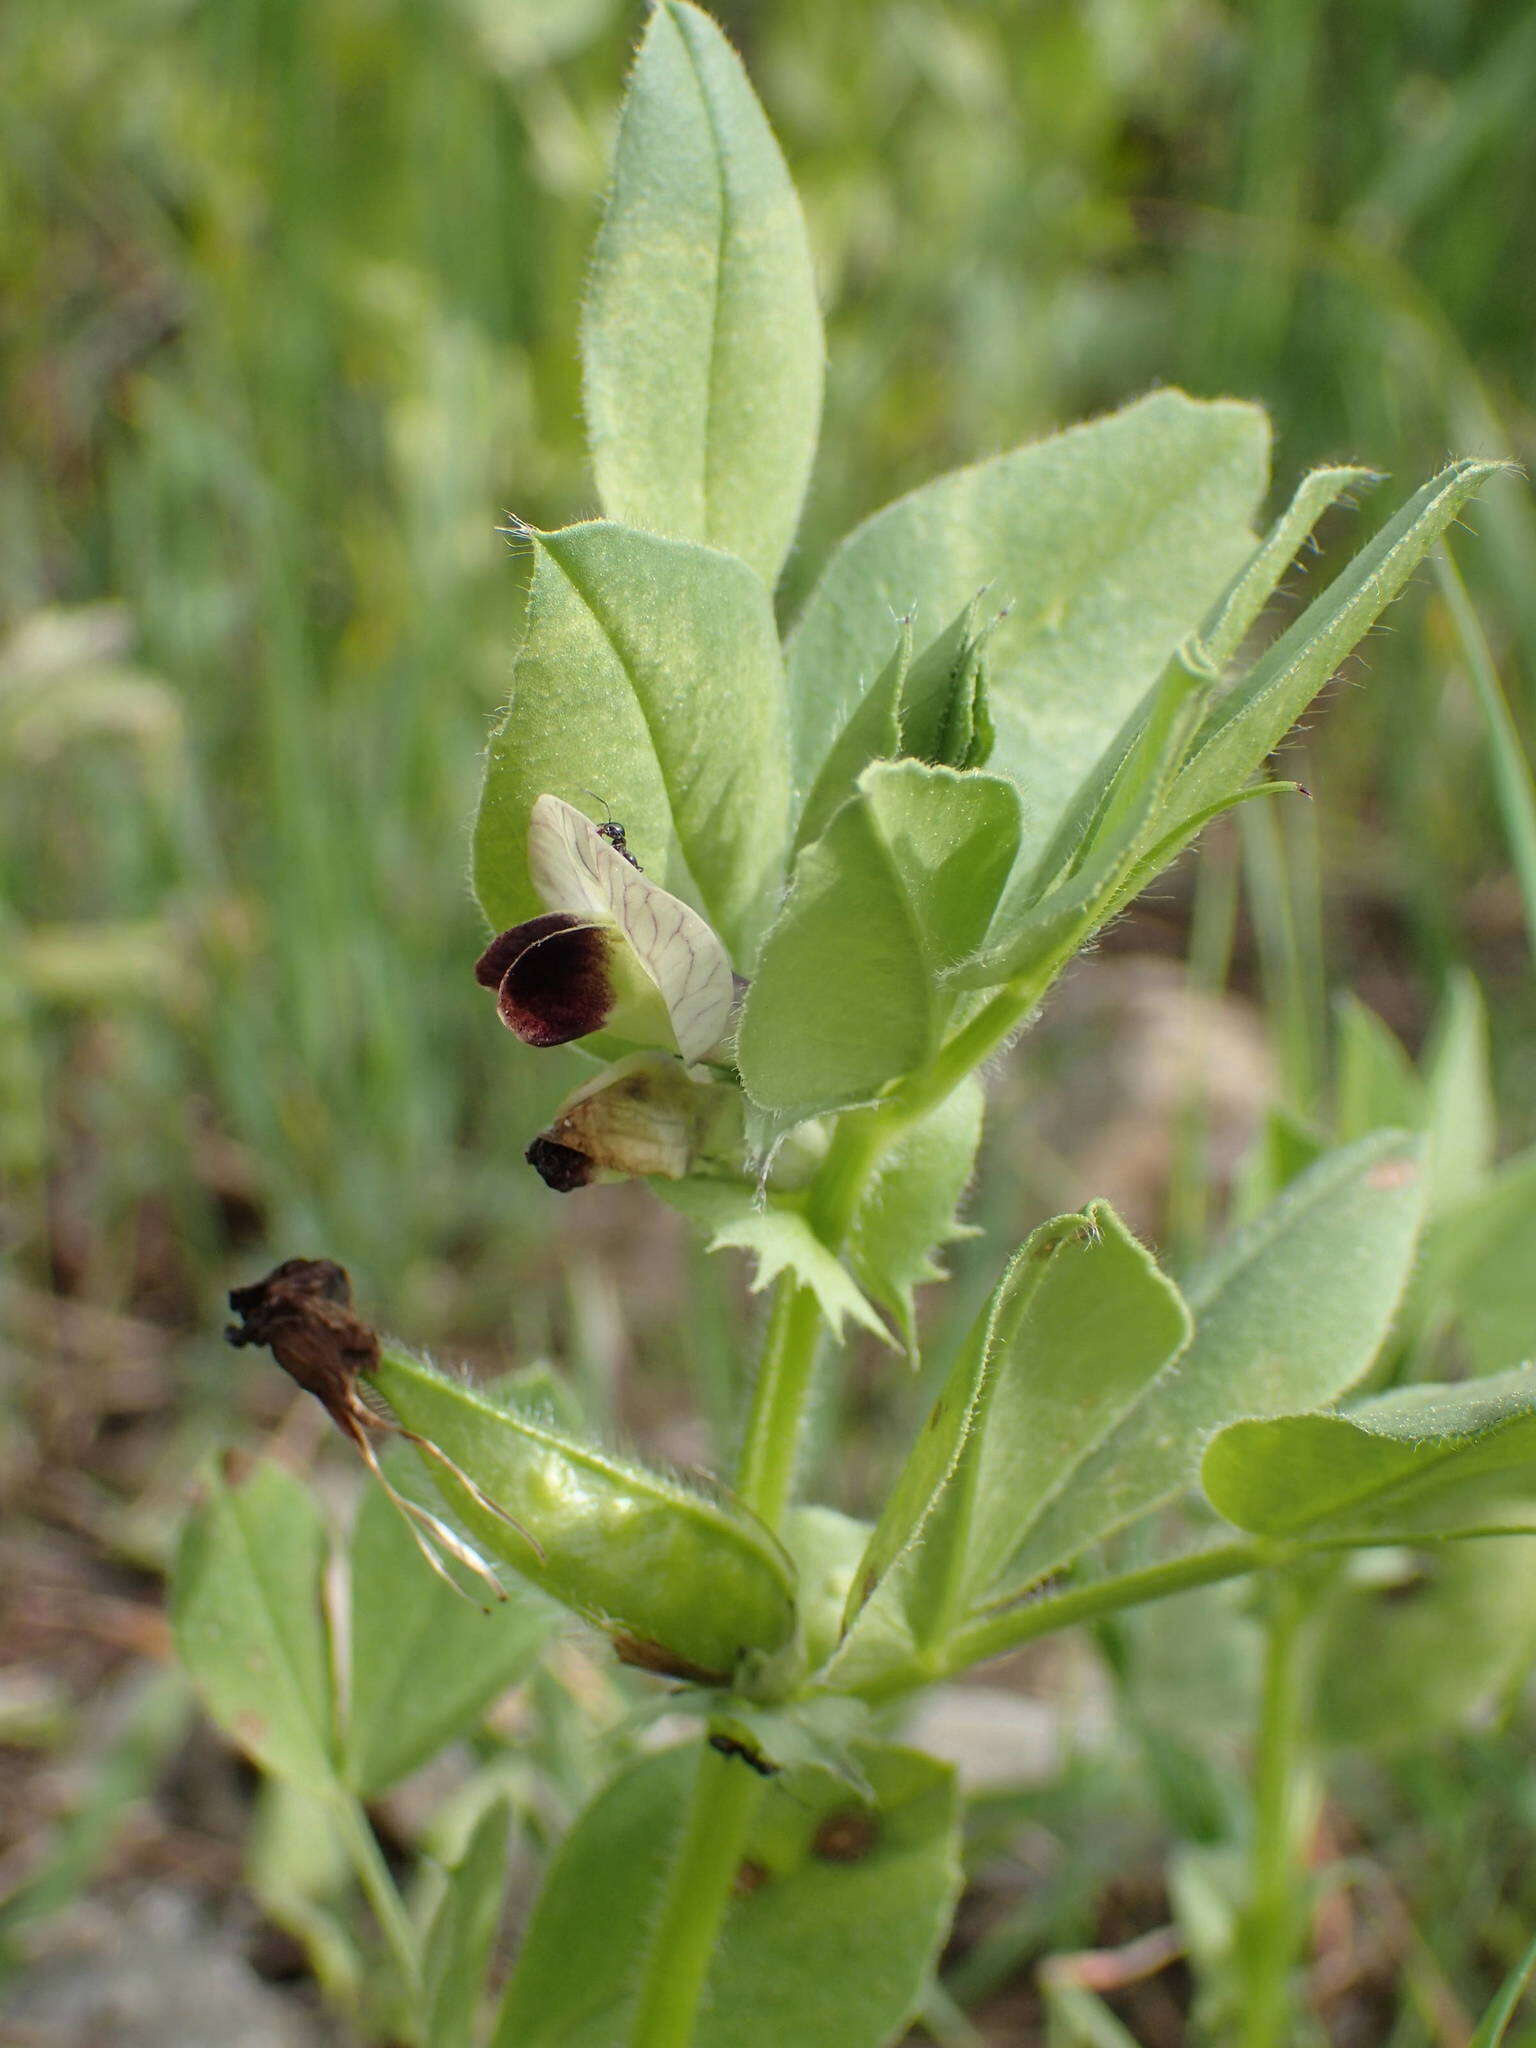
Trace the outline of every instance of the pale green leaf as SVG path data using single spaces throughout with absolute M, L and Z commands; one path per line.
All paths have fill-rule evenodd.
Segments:
M 821 401 L 823 344 L 814 276 L 799 203 L 782 157 L 737 56 L 710 16 L 680 0 L 663 0 L 651 16 L 625 99 L 609 204 L 593 257 L 582 336 L 585 406 L 599 490 L 611 518 L 734 551 L 771 587 L 790 547 L 815 449 Z
M 1414 1385 L 1360 1404 L 1346 1414 L 1295 1414 L 1235 1422 L 1214 1437 L 1202 1462 L 1201 1482 L 1212 1503 L 1228 1520 L 1255 1534 L 1314 1538 L 1380 1536 L 1385 1540 L 1476 1531 L 1480 1527 L 1536 1527 L 1536 1367 L 1522 1367 L 1500 1375 L 1450 1385 Z
M 1437 1017 L 1424 1064 L 1427 1110 L 1428 1164 L 1433 1212 L 1448 1211 L 1475 1197 L 1487 1181 L 1496 1152 L 1497 1120 L 1492 1087 L 1487 1016 L 1477 982 L 1463 970 L 1452 977 Z M 1535 1333 L 1529 1348 L 1536 1351 Z
M 495 1699 L 529 1672 L 558 1618 L 558 1610 L 519 1586 L 485 1612 L 485 1588 L 474 1584 L 470 1597 L 459 1596 L 428 1566 L 400 1511 L 376 1485 L 368 1487 L 359 1505 L 351 1540 L 350 1675 L 345 1748 L 346 1779 L 363 1797 L 372 1797 L 416 1769 L 449 1742 L 472 1731 Z M 392 1480 L 404 1490 L 408 1457 L 398 1450 L 387 1461 Z
M 822 835 L 839 806 L 852 795 L 861 774 L 873 761 L 906 758 L 962 769 L 979 768 L 988 760 L 995 740 L 982 657 L 986 643 L 1000 621 L 995 616 L 978 621 L 982 601 L 977 596 L 922 652 L 914 652 L 913 621 L 906 617 L 895 622 L 896 644 L 883 670 L 854 707 L 828 751 L 805 802 L 795 836 L 796 850 Z
M 957 987 L 984 988 L 1046 972 L 1061 949 L 1081 944 L 1100 923 L 1150 879 L 1158 849 L 1157 818 L 1171 780 L 1181 765 L 1208 694 L 1208 679 L 1177 659 L 1132 716 L 1080 789 L 1035 870 L 1015 889 L 996 919 L 991 944 L 955 976 Z M 1149 838 L 1153 855 L 1143 852 Z
M 475 842 L 475 886 L 487 917 L 497 930 L 518 924 L 545 909 L 528 873 L 528 825 L 535 800 L 546 791 L 594 814 L 605 804 L 626 829 L 631 849 L 652 881 L 698 903 L 742 965 L 780 887 L 789 819 L 783 677 L 772 605 L 760 581 L 731 555 L 595 521 L 533 537 L 535 560 L 525 633 L 505 714 L 491 742 Z
M 791 1789 L 768 1783 L 743 1855 L 744 1879 L 729 1899 L 712 1951 L 692 2048 L 887 2048 L 916 2010 L 959 1892 L 958 1801 L 948 1769 L 910 1751 L 875 1747 L 860 1754 L 877 1799 L 872 1811 L 856 1804 L 836 1778 L 800 1770 Z M 644 1758 L 614 1779 L 569 1832 L 545 1879 L 503 2007 L 493 2048 L 612 2048 L 627 2040 L 647 1943 L 659 1921 L 660 1893 L 691 1789 L 698 1753 L 692 1746 Z M 838 1854 L 818 1850 L 818 1843 L 836 1840 Z
M 1475 492 L 1505 465 L 1466 459 L 1453 464 L 1420 490 L 1264 654 L 1214 710 L 1190 760 L 1169 799 L 1170 817 L 1190 818 L 1252 775 L 1379 617 Z
M 1143 1396 L 1079 1466 L 1073 1488 L 1057 1497 L 1020 1547 L 1007 1576 L 1024 1585 L 1071 1559 L 1088 1546 L 1195 1485 L 1203 1446 L 1218 1429 L 1240 1417 L 1278 1414 L 1336 1399 L 1362 1378 L 1388 1333 L 1410 1271 L 1424 1195 L 1413 1146 L 1390 1132 L 1330 1154 L 1290 1183 L 1276 1200 L 1195 1276 L 1185 1291 L 1195 1316 L 1195 1336 L 1181 1359 L 1148 1386 Z
M 984 593 L 979 593 L 922 652 L 914 657 L 903 678 L 899 706 L 901 755 L 936 765 L 962 769 L 983 767 L 995 744 L 995 730 L 990 715 L 983 657 L 987 644 L 1003 620 L 999 613 L 983 614 Z
M 336 1715 L 329 1636 L 320 1600 L 328 1546 L 324 1524 L 310 1492 L 277 1464 L 267 1461 L 231 1481 L 216 1480 L 183 1532 L 172 1584 L 171 1615 L 179 1654 L 211 1715 L 230 1738 L 266 1769 L 311 1792 L 326 1794 L 336 1787 Z
M 1425 1121 L 1425 1091 L 1403 1046 L 1378 1016 L 1351 994 L 1338 1002 L 1336 1014 L 1336 1124 L 1341 1140 L 1352 1141 L 1384 1128 L 1420 1129 Z
M 1179 651 L 1081 785 L 1033 876 L 1033 896 L 1081 862 L 1090 839 L 1102 840 L 1098 826 L 1112 791 L 1118 789 L 1122 814 L 1141 809 L 1139 784 L 1155 769 L 1167 766 L 1174 741 L 1181 749 L 1170 765 L 1176 771 L 1194 731 L 1180 731 L 1191 683 L 1215 685 L 1323 511 L 1352 486 L 1373 480 L 1371 471 L 1349 468 L 1323 468 L 1307 475 L 1288 506 L 1213 607 L 1196 633 Z M 1162 776 L 1156 795 L 1159 804 L 1166 785 Z
M 755 1262 L 751 1291 L 761 1292 L 785 1272 L 813 1292 L 832 1333 L 839 1338 L 848 1319 L 890 1343 L 890 1333 L 845 1266 L 818 1238 L 797 1206 L 785 1198 L 759 1194 L 749 1185 L 696 1177 L 674 1183 L 653 1182 L 656 1193 L 707 1231 L 710 1252 L 734 1247 L 750 1254 Z
M 850 1633 L 830 1669 L 840 1683 L 863 1683 L 893 1660 L 905 1663 L 942 1650 L 952 1631 L 990 1590 L 1030 1528 L 1058 1498 L 1078 1495 L 1082 1465 L 1189 1339 L 1190 1322 L 1179 1293 L 1105 1203 L 1040 1226 L 1011 1263 L 963 1348 L 891 1492 L 860 1569 L 850 1609 Z
M 1244 404 L 1194 401 L 1172 390 L 1158 392 L 1106 418 L 936 479 L 876 514 L 842 542 L 803 611 L 789 645 L 790 693 L 797 781 L 808 787 L 838 729 L 891 654 L 898 618 L 913 616 L 918 637 L 936 632 L 980 591 L 1006 615 L 988 645 L 989 703 L 997 734 L 991 769 L 1016 779 L 1025 797 L 1025 849 L 1033 856 L 1046 844 L 1072 792 L 1186 637 L 1193 632 L 1253 551 L 1251 521 L 1267 481 L 1268 429 L 1262 413 Z
M 1218 670 L 1233 658 L 1323 513 L 1347 493 L 1378 480 L 1374 472 L 1360 467 L 1335 466 L 1316 469 L 1304 477 L 1285 512 L 1281 514 L 1202 627 L 1199 636 L 1202 653 Z
M 768 935 L 742 1014 L 737 1050 L 744 1085 L 758 1106 L 788 1120 L 872 1099 L 886 1083 L 922 1064 L 936 1050 L 955 999 L 944 978 L 983 939 L 1018 846 L 1019 800 L 1009 784 L 994 777 L 904 761 L 871 765 L 822 838 L 799 854 L 786 907 Z

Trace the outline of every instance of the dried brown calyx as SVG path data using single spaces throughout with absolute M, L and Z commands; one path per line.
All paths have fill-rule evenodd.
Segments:
M 382 1419 L 365 1405 L 358 1386 L 359 1377 L 378 1363 L 379 1341 L 376 1333 L 353 1312 L 351 1284 L 345 1269 L 332 1260 L 295 1258 L 284 1261 L 262 1280 L 229 1291 L 228 1302 L 241 1321 L 226 1328 L 226 1340 L 235 1347 L 254 1346 L 270 1349 L 279 1366 L 305 1391 L 314 1396 L 345 1435 L 362 1449 L 368 1428 L 382 1426 Z
M 345 1437 L 352 1443 L 407 1522 L 428 1564 L 457 1592 L 463 1592 L 441 1561 L 444 1552 L 479 1577 L 500 1599 L 506 1596 L 491 1566 L 448 1522 L 396 1490 L 380 1465 L 372 1436 L 381 1433 L 399 1436 L 441 1466 L 485 1508 L 513 1526 L 542 1558 L 542 1549 L 527 1531 L 491 1499 L 435 1443 L 404 1427 L 370 1400 L 362 1379 L 380 1360 L 379 1336 L 354 1311 L 350 1281 L 345 1269 L 332 1260 L 296 1258 L 284 1261 L 261 1280 L 229 1291 L 228 1304 L 241 1320 L 227 1327 L 226 1338 L 234 1347 L 255 1346 L 270 1349 L 277 1363 L 302 1389 L 316 1398 Z

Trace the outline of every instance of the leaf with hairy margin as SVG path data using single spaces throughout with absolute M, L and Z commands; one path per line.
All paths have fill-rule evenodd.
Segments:
M 1202 1267 L 1184 1291 L 1195 1316 L 1195 1335 L 1184 1355 L 1160 1376 L 1078 1469 L 1076 1485 L 1051 1504 L 1009 1563 L 1006 1579 L 1014 1586 L 1028 1585 L 1115 1531 L 1194 1486 L 1204 1445 L 1217 1430 L 1239 1418 L 1283 1413 L 1336 1399 L 1363 1377 L 1389 1331 L 1411 1269 L 1424 1198 L 1416 1144 L 1397 1133 L 1382 1133 L 1327 1155 L 1286 1187 L 1275 1202 Z
M 791 544 L 817 443 L 824 351 L 815 280 L 800 205 L 783 158 L 739 60 L 714 20 L 681 0 L 662 0 L 648 22 L 623 106 L 611 194 L 593 257 L 582 331 L 585 408 L 599 489 L 608 514 L 638 526 L 731 550 L 772 586 Z
M 1269 433 L 1262 411 L 1231 401 L 1204 402 L 1165 389 L 1102 419 L 938 478 L 875 514 L 840 543 L 795 625 L 787 651 L 796 781 L 807 788 L 853 706 L 890 657 L 899 618 L 912 614 L 919 635 L 935 633 L 983 590 L 1004 617 L 988 644 L 989 705 L 997 736 L 989 767 L 1016 780 L 1026 804 L 1025 853 L 1033 858 L 1048 841 L 1069 796 L 1125 719 L 1253 553 L 1252 518 L 1266 485 Z

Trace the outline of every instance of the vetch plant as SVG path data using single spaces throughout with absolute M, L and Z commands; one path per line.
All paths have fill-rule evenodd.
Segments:
M 352 1532 L 346 1626 L 321 1592 L 328 1540 L 309 1494 L 274 1464 L 218 1485 L 189 1525 L 174 1591 L 178 1641 L 212 1711 L 292 1803 L 352 1861 L 393 1959 L 384 1988 L 355 1962 L 336 1909 L 268 1885 L 334 1991 L 379 2032 L 434 2048 L 876 2046 L 924 2010 L 960 1884 L 959 1803 L 951 1771 L 900 1743 L 901 1710 L 919 1689 L 1054 1631 L 1227 1579 L 1252 1578 L 1267 1622 L 1253 1793 L 1228 1961 L 1238 2038 L 1255 2048 L 1287 2042 L 1306 1911 L 1296 1788 L 1307 1743 L 1307 1659 L 1350 1553 L 1536 1528 L 1536 1377 L 1523 1365 L 1465 1385 L 1407 1383 L 1358 1398 L 1403 1308 L 1426 1202 L 1424 1140 L 1367 1126 L 1273 1167 L 1249 1222 L 1179 1287 L 1104 1202 L 1046 1222 L 1012 1250 L 868 1527 L 801 1495 L 806 1420 L 850 1322 L 884 1338 L 894 1374 L 920 1355 L 914 1297 L 955 1235 L 982 1128 L 980 1069 L 1024 1027 L 1064 966 L 1222 811 L 1294 787 L 1265 777 L 1266 759 L 1497 464 L 1460 460 L 1429 482 L 1246 668 L 1248 634 L 1321 513 L 1367 473 L 1317 471 L 1261 536 L 1269 428 L 1253 406 L 1160 390 L 1107 417 L 933 481 L 869 519 L 838 547 L 781 644 L 773 603 L 815 451 L 824 353 L 809 251 L 790 177 L 736 57 L 709 18 L 684 0 L 660 0 L 632 76 L 581 339 L 600 519 L 525 538 L 534 558 L 526 636 L 486 766 L 473 878 L 492 935 L 476 970 L 523 1057 L 574 1044 L 598 1064 L 528 1151 L 553 1189 L 640 1176 L 773 1289 L 758 1358 L 741 1362 L 739 1458 L 710 1480 L 654 1471 L 592 1439 L 559 1382 L 540 1369 L 482 1388 L 372 1335 L 337 1280 L 288 1290 L 300 1318 L 271 1341 L 407 1502 L 369 1493 Z M 363 1806 L 482 1717 L 577 1622 L 604 1635 L 675 1734 L 659 1751 L 619 1737 L 620 1757 L 555 1846 L 494 2014 L 486 1988 L 517 1783 L 489 1762 L 428 1886 L 403 1901 Z

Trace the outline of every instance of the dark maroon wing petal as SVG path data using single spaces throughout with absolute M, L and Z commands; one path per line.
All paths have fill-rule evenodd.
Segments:
M 557 1046 L 582 1038 L 602 1028 L 614 1006 L 616 997 L 610 965 L 614 937 L 611 927 L 574 922 L 561 924 L 522 948 L 503 975 L 498 992 L 498 1010 L 503 1022 L 524 1042 L 537 1047 Z
M 492 939 L 476 963 L 475 972 L 477 981 L 487 989 L 498 990 L 503 979 L 520 954 L 552 933 L 582 927 L 587 921 L 571 912 L 546 913 L 501 933 Z

